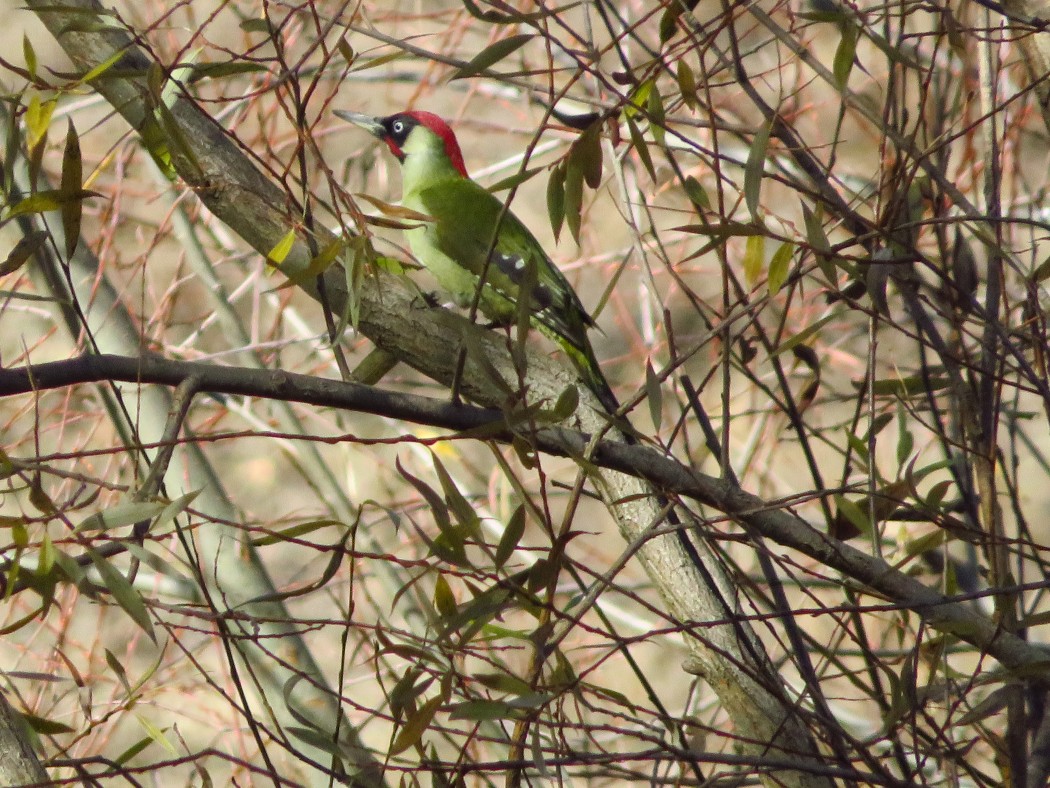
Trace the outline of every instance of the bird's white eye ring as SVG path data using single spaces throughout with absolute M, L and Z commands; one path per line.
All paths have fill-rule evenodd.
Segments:
M 401 121 L 395 121 L 392 126 L 392 129 L 395 134 L 399 134 L 403 132 L 404 128 L 404 123 Z

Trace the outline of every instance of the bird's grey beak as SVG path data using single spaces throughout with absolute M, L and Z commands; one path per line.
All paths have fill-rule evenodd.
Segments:
M 334 110 L 334 114 L 341 119 L 348 121 L 364 129 L 374 136 L 382 138 L 386 132 L 379 118 L 351 111 L 339 110 Z

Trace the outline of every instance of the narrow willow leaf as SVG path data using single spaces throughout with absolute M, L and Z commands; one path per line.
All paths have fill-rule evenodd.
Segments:
M 110 592 L 117 603 L 146 634 L 156 644 L 156 637 L 148 611 L 142 598 L 123 575 L 102 556 L 93 550 L 88 549 L 88 553 L 96 570 L 99 572 L 103 586 Z
M 18 716 L 36 733 L 47 736 L 72 733 L 76 730 L 62 723 L 28 713 L 23 713 Z
M 71 201 L 79 201 L 89 197 L 104 196 L 96 192 L 82 189 L 69 193 L 60 189 L 41 191 L 24 198 L 7 210 L 5 218 L 12 218 L 19 215 L 45 212 L 59 210 L 64 203 Z
M 136 719 L 149 737 L 155 742 L 159 744 L 174 757 L 178 755 L 178 751 L 159 728 L 149 720 L 141 715 L 135 714 Z
M 543 169 L 538 167 L 518 172 L 488 187 L 488 192 L 496 193 L 514 188 L 529 180 Z
M 769 122 L 762 124 L 755 136 L 745 164 L 744 179 L 744 195 L 746 203 L 753 220 L 757 223 L 760 221 L 758 212 L 762 179 L 764 173 L 771 127 Z
M 647 106 L 649 97 L 654 87 L 654 81 L 649 79 L 639 85 L 628 99 L 628 103 L 624 111 L 626 119 L 633 119 L 641 110 Z
M 677 80 L 680 93 L 684 102 L 688 108 L 695 111 L 698 105 L 696 80 L 692 70 L 688 64 L 684 59 L 680 59 L 677 68 Z
M 450 618 L 456 614 L 457 610 L 457 604 L 453 593 L 448 583 L 443 574 L 438 573 L 433 596 L 434 605 L 440 615 L 444 618 Z
M 442 702 L 442 698 L 438 696 L 427 701 L 415 712 L 410 715 L 396 737 L 390 748 L 389 756 L 393 757 L 419 743 L 423 735 L 429 727 Z
M 242 61 L 229 61 L 214 63 L 198 63 L 193 65 L 187 81 L 191 84 L 203 79 L 216 79 L 239 75 L 266 72 L 268 68 L 262 64 Z
M 595 123 L 574 142 L 569 155 L 575 158 L 583 174 L 584 181 L 592 189 L 598 189 L 601 183 L 603 159 L 601 147 L 600 124 Z
M 632 117 L 627 117 L 626 121 L 633 148 L 637 153 L 643 165 L 651 178 L 656 179 L 655 167 L 646 142 L 638 126 Z
M 144 502 L 132 501 L 126 503 L 122 503 L 91 515 L 79 523 L 74 529 L 74 533 L 93 531 L 101 531 L 114 529 L 134 524 L 143 520 L 151 519 L 165 510 L 167 503 L 160 501 L 152 501 Z
M 508 521 L 495 552 L 494 563 L 497 569 L 502 568 L 513 554 L 524 534 L 527 520 L 525 506 L 520 504 L 512 514 Z
M 519 34 L 495 42 L 484 49 L 450 77 L 450 81 L 474 76 L 488 69 L 520 48 L 535 36 L 531 34 Z
M 443 491 L 445 500 L 449 508 L 455 516 L 457 522 L 479 542 L 483 537 L 480 527 L 480 520 L 474 508 L 463 495 L 442 463 L 437 454 L 432 454 L 433 467 Z
M 559 239 L 565 216 L 565 167 L 560 164 L 552 170 L 548 183 L 546 195 L 548 213 L 555 241 Z
M 742 263 L 745 280 L 749 287 L 754 287 L 758 281 L 764 268 L 765 256 L 765 238 L 760 235 L 752 235 L 747 238 L 744 257 Z
M 787 280 L 794 251 L 794 245 L 789 242 L 784 242 L 777 249 L 770 261 L 767 285 L 769 294 L 774 295 L 781 289 Z
M 859 33 L 859 28 L 854 24 L 846 22 L 841 29 L 841 37 L 833 61 L 833 73 L 836 85 L 841 90 L 845 90 L 854 62 Z
M 38 63 L 36 54 L 32 44 L 28 36 L 23 34 L 23 53 L 29 75 L 33 80 L 37 79 L 37 69 Z
M 25 114 L 25 119 L 27 135 L 27 147 L 33 149 L 45 138 L 49 127 L 52 115 L 57 105 L 54 99 L 42 102 L 39 96 L 34 94 L 30 99 Z
M 49 236 L 46 230 L 34 230 L 21 238 L 0 266 L 0 277 L 18 271 L 32 255 L 45 243 Z
M 340 38 L 337 44 L 337 49 L 343 57 L 347 64 L 351 67 L 356 59 L 356 54 L 351 45 L 346 41 L 345 36 Z
M 437 523 L 440 530 L 447 530 L 452 526 L 445 503 L 441 496 L 422 480 L 414 476 L 403 468 L 398 457 L 395 461 L 395 466 L 402 477 L 406 479 L 423 497 L 431 509 L 431 513 Z
M 773 351 L 771 355 L 775 356 L 794 349 L 797 346 L 805 342 L 828 323 L 839 318 L 842 313 L 841 309 L 825 316 L 811 325 L 786 340 Z
M 294 228 L 288 231 L 274 246 L 267 255 L 267 262 L 275 268 L 279 268 L 293 247 L 296 239 L 296 233 Z
M 476 701 L 468 701 L 454 705 L 450 712 L 450 718 L 475 721 L 488 721 L 519 718 L 523 715 L 523 711 L 514 707 L 506 701 L 494 700 L 478 700 Z
M 83 83 L 88 83 L 96 79 L 104 74 L 124 57 L 124 50 L 122 49 L 117 51 L 104 61 L 88 71 L 80 80 Z
M 649 130 L 657 144 L 663 146 L 665 142 L 665 109 L 659 89 L 654 82 L 648 95 L 646 106 L 649 123 Z
M 660 431 L 662 420 L 663 411 L 662 402 L 662 390 L 659 379 L 649 359 L 647 359 L 645 366 L 645 384 L 646 396 L 651 418 L 656 432 Z
M 697 208 L 701 210 L 709 210 L 711 206 L 710 200 L 702 184 L 694 176 L 687 176 L 683 183 L 683 187 L 690 202 Z
M 61 181 L 61 190 L 67 194 L 80 193 L 83 184 L 82 159 L 78 136 L 73 121 L 69 118 L 63 161 Z M 67 259 L 72 258 L 78 244 L 80 236 L 82 209 L 82 200 L 75 199 L 64 202 L 61 207 L 62 226 L 65 237 L 65 251 Z
M 367 59 L 358 58 L 358 64 L 349 70 L 351 72 L 359 72 L 387 64 L 400 59 L 405 56 L 405 52 L 398 50 L 375 58 Z
M 579 245 L 582 218 L 583 184 L 583 172 L 579 162 L 570 157 L 566 162 L 564 189 L 564 211 L 566 223 L 575 242 Z

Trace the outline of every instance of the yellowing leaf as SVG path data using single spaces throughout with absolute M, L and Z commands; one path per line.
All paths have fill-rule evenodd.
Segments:
M 778 248 L 770 261 L 767 286 L 769 294 L 774 295 L 779 291 L 787 279 L 794 250 L 794 245 L 789 242 L 784 242 Z
M 423 735 L 429 727 L 432 720 L 442 701 L 441 697 L 437 696 L 427 701 L 407 719 L 405 724 L 399 732 L 391 746 L 389 754 L 392 757 L 397 755 L 415 745 L 420 741 Z
M 282 264 L 293 247 L 296 239 L 296 233 L 294 228 L 288 231 L 275 245 L 267 255 L 267 260 L 273 267 L 278 268 Z
M 54 109 L 57 105 L 57 101 L 53 99 L 42 102 L 38 95 L 32 95 L 26 110 L 25 117 L 27 136 L 27 147 L 31 149 L 35 148 L 39 142 L 45 138 Z
M 764 265 L 764 246 L 765 238 L 760 235 L 752 235 L 747 238 L 743 266 L 745 280 L 749 287 L 753 287 L 757 282 L 762 272 Z

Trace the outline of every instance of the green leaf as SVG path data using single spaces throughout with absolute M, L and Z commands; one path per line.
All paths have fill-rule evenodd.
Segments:
M 517 507 L 509 519 L 495 551 L 494 564 L 497 569 L 501 569 L 517 548 L 524 534 L 527 521 L 526 512 L 523 504 Z
M 7 275 L 16 271 L 46 242 L 49 236 L 46 230 L 33 230 L 21 238 L 0 266 L 0 276 Z
M 558 240 L 565 216 L 565 180 L 566 174 L 564 165 L 560 164 L 552 170 L 549 180 L 546 193 L 548 213 L 555 241 Z
M 447 529 L 452 525 L 444 500 L 428 485 L 420 479 L 407 472 L 400 463 L 400 458 L 395 458 L 395 466 L 400 475 L 408 481 L 423 497 L 430 508 L 431 513 L 441 530 Z
M 688 198 L 695 207 L 700 210 L 709 210 L 711 206 L 710 200 L 705 190 L 698 180 L 692 176 L 687 176 L 683 183 L 683 187 Z
M 655 181 L 656 177 L 654 164 L 647 144 L 641 132 L 633 118 L 628 116 L 626 120 L 633 147 L 646 170 L 651 178 Z
M 444 618 L 450 618 L 457 613 L 457 604 L 453 593 L 448 583 L 443 574 L 439 573 L 435 582 L 434 597 L 434 605 L 440 615 Z
M 571 156 L 566 162 L 564 188 L 564 211 L 566 223 L 575 242 L 579 244 L 582 219 L 582 209 L 584 174 L 579 161 Z
M 514 707 L 511 703 L 499 700 L 475 700 L 456 704 L 451 707 L 450 718 L 477 721 L 488 721 L 506 719 L 516 719 L 523 716 L 523 709 Z
M 652 79 L 648 79 L 637 86 L 637 87 L 628 98 L 628 102 L 624 112 L 625 117 L 629 120 L 634 118 L 638 114 L 646 107 L 655 83 Z
M 697 94 L 697 85 L 695 77 L 692 70 L 684 58 L 678 61 L 677 72 L 677 79 L 678 85 L 683 101 L 689 109 L 696 111 L 698 105 Z
M 88 83 L 101 76 L 123 58 L 125 51 L 123 48 L 114 53 L 108 58 L 91 69 L 79 79 L 83 83 Z
M 810 210 L 806 203 L 802 201 L 801 205 L 806 229 L 807 241 L 814 251 L 819 253 L 831 251 L 831 246 L 822 227 L 822 214 L 820 211 L 814 212 Z
M 173 182 L 177 179 L 178 174 L 173 165 L 166 135 L 155 118 L 147 115 L 144 119 L 139 131 L 139 136 L 142 143 L 158 167 L 168 180 Z
M 461 492 L 435 453 L 432 456 L 433 466 L 443 491 L 445 499 L 457 522 L 476 540 L 480 542 L 483 538 L 480 526 L 480 520 L 474 508 Z
M 742 263 L 745 280 L 749 287 L 754 287 L 758 280 L 764 267 L 765 257 L 765 237 L 760 235 L 752 235 L 747 238 L 744 257 Z
M 295 525 L 252 540 L 252 546 L 261 547 L 295 540 L 322 528 L 333 527 L 346 527 L 342 521 L 330 519 L 318 519 Z
M 181 96 L 185 93 L 184 85 L 191 80 L 194 70 L 194 62 L 200 55 L 202 48 L 196 48 L 185 54 L 185 59 L 171 66 L 166 79 L 160 92 L 160 102 L 169 109 L 173 107 Z
M 776 251 L 770 261 L 767 285 L 769 294 L 774 295 L 778 292 L 787 280 L 794 251 L 794 245 L 789 242 L 783 242 Z
M 8 208 L 5 218 L 9 219 L 23 214 L 40 213 L 58 210 L 68 201 L 78 201 L 91 197 L 99 197 L 104 196 L 94 191 L 79 189 L 71 193 L 60 189 L 40 191 L 21 200 Z
M 390 748 L 389 757 L 394 757 L 420 742 L 423 735 L 429 727 L 442 702 L 442 698 L 438 696 L 425 702 L 420 708 L 410 715 L 396 737 Z
M 765 167 L 771 128 L 771 123 L 765 122 L 759 128 L 754 139 L 745 164 L 744 177 L 744 195 L 746 203 L 753 220 L 757 223 L 761 223 L 758 211 L 761 188 L 761 183 Z
M 407 54 L 402 50 L 398 50 L 375 58 L 367 59 L 358 58 L 358 64 L 350 69 L 348 73 L 359 72 L 387 64 L 400 59 Z
M 123 765 L 138 755 L 154 742 L 152 738 L 147 736 L 140 739 L 121 753 L 114 759 L 116 763 Z
M 484 49 L 450 77 L 450 81 L 474 76 L 488 69 L 520 48 L 535 36 L 534 34 L 518 34 L 495 42 Z
M 539 167 L 518 172 L 488 187 L 489 192 L 496 193 L 514 188 L 529 180 L 544 169 Z
M 655 371 L 649 359 L 647 359 L 645 366 L 645 384 L 646 396 L 651 418 L 656 432 L 660 431 L 662 420 L 663 411 L 662 404 L 662 390 L 660 380 Z
M 921 375 L 909 375 L 896 378 L 878 379 L 872 385 L 872 390 L 876 396 L 891 395 L 897 397 L 904 398 L 920 394 L 924 394 L 928 391 L 934 392 L 949 388 L 951 381 L 947 375 L 930 375 L 925 377 Z
M 837 512 L 836 517 L 845 517 L 857 530 L 860 534 L 870 534 L 872 529 L 872 525 L 866 513 L 857 504 L 843 496 L 835 496 L 835 500 L 837 505 Z
M 569 155 L 570 161 L 575 161 L 579 166 L 586 184 L 592 189 L 598 189 L 601 183 L 603 159 L 602 155 L 600 133 L 600 123 L 594 123 L 571 145 Z
M 647 115 L 649 120 L 649 130 L 657 144 L 663 146 L 665 141 L 665 110 L 659 89 L 655 83 L 653 83 L 646 102 Z
M 794 349 L 798 345 L 804 343 L 824 326 L 828 323 L 841 317 L 843 310 L 836 310 L 822 318 L 796 334 L 792 336 L 780 345 L 770 355 L 775 356 Z
M 58 102 L 54 99 L 42 102 L 39 96 L 35 94 L 30 99 L 25 114 L 25 120 L 27 135 L 27 148 L 32 149 L 46 137 L 52 115 Z
M 158 97 L 158 101 L 154 107 L 156 119 L 159 123 L 161 132 L 165 137 L 165 143 L 169 152 L 176 154 L 183 160 L 185 167 L 192 168 L 193 172 L 192 176 L 187 174 L 186 177 L 203 178 L 204 172 L 193 146 L 186 138 L 184 131 L 179 121 L 168 105 Z M 170 86 L 176 84 L 170 80 L 166 85 Z M 160 92 L 165 95 L 167 87 Z
M 39 734 L 48 736 L 72 733 L 76 730 L 62 723 L 51 720 L 28 713 L 21 713 L 20 716 L 33 731 Z
M 898 424 L 898 440 L 896 450 L 897 460 L 899 465 L 904 465 L 908 460 L 911 455 L 914 448 L 914 437 L 909 428 L 909 417 L 906 409 L 902 404 L 898 404 L 897 412 Z
M 33 80 L 37 79 L 37 71 L 38 63 L 36 54 L 32 44 L 28 36 L 23 34 L 23 53 L 29 75 Z
M 493 24 L 503 25 L 516 24 L 526 24 L 553 16 L 557 16 L 579 5 L 581 2 L 572 2 L 562 6 L 529 13 L 522 13 L 507 3 L 500 0 L 489 0 L 489 4 L 501 6 L 503 13 L 492 10 L 482 11 L 478 5 L 472 0 L 463 0 L 463 5 L 474 18 Z
M 264 72 L 268 70 L 263 64 L 243 61 L 229 61 L 217 63 L 201 63 L 193 65 L 187 82 L 194 82 L 204 79 L 216 79 L 238 75 Z
M 95 551 L 89 548 L 87 552 L 93 564 L 101 576 L 102 585 L 110 592 L 117 603 L 128 615 L 147 635 L 153 643 L 157 642 L 151 620 L 148 611 L 142 598 L 123 575 L 117 570 L 102 556 Z
M 163 733 L 163 731 L 142 715 L 136 713 L 135 717 L 148 736 L 154 741 L 162 746 L 173 757 L 178 756 L 178 751 Z
M 146 502 L 130 501 L 93 514 L 86 518 L 74 528 L 74 533 L 79 533 L 96 530 L 101 531 L 114 529 L 150 519 L 158 515 L 165 509 L 167 504 L 162 501 L 150 501 Z
M 855 24 L 845 21 L 841 27 L 841 37 L 833 61 L 833 73 L 836 85 L 841 90 L 845 90 L 854 62 L 859 34 L 859 29 Z
M 241 21 L 239 26 L 244 32 L 251 33 L 264 33 L 269 34 L 271 29 L 269 20 L 261 17 L 248 18 Z
M 67 194 L 81 193 L 83 184 L 82 175 L 82 159 L 77 132 L 71 119 L 69 119 L 63 161 L 61 181 L 61 190 Z M 82 199 L 64 201 L 61 206 L 61 214 L 65 243 L 65 252 L 68 259 L 72 257 L 79 242 L 82 210 Z

